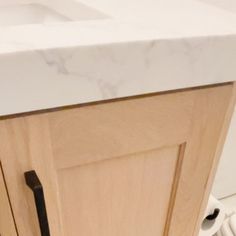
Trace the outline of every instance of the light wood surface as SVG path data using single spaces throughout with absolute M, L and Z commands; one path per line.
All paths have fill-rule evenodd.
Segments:
M 16 230 L 13 217 L 12 214 L 8 196 L 7 191 L 5 184 L 2 170 L 1 163 L 0 164 L 0 236 L 17 236 Z
M 233 85 L 231 97 L 230 101 L 228 105 L 227 110 L 224 117 L 224 122 L 223 120 L 221 131 L 217 141 L 217 147 L 214 153 L 214 159 L 212 164 L 211 169 L 209 172 L 207 181 L 205 193 L 204 192 L 202 206 L 199 212 L 199 216 L 195 229 L 195 235 L 198 235 L 199 228 L 201 224 L 201 220 L 204 215 L 205 211 L 205 206 L 207 205 L 209 197 L 208 197 L 212 187 L 214 179 L 214 177 L 216 173 L 218 165 L 220 159 L 227 134 L 231 119 L 233 115 L 235 109 L 236 99 L 236 83 L 233 84 Z
M 24 172 L 32 169 L 36 170 L 44 186 L 46 202 L 52 236 L 177 236 L 196 236 L 199 228 L 203 210 L 206 204 L 205 200 L 208 196 L 215 167 L 224 138 L 231 111 L 231 107 L 234 100 L 234 87 L 232 83 L 226 85 L 154 95 L 75 107 L 46 113 L 21 116 L 0 121 L 0 155 L 6 175 L 6 179 L 18 230 L 20 236 L 39 236 L 38 224 L 32 194 L 25 185 L 23 177 Z

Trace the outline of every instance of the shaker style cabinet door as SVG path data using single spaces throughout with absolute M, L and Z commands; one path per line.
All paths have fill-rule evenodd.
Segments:
M 8 196 L 6 187 L 2 170 L 1 163 L 0 161 L 0 236 L 17 236 L 17 234 L 13 217 Z
M 24 175 L 26 171 L 34 170 L 38 177 L 43 187 L 51 236 L 177 236 L 195 236 L 198 232 L 220 152 L 222 146 L 234 100 L 234 85 L 229 83 L 225 85 L 144 96 L 85 105 L 45 112 L 6 118 L 0 121 L 0 155 L 3 165 L 6 170 L 6 180 L 9 187 L 9 193 L 16 222 L 20 236 L 40 236 L 38 217 L 33 194 L 25 182 Z

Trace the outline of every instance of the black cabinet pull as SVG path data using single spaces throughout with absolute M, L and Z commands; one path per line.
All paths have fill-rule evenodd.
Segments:
M 50 236 L 50 232 L 49 227 L 47 214 L 45 201 L 44 196 L 43 187 L 35 171 L 33 170 L 29 171 L 24 173 L 25 179 L 27 185 L 33 192 L 36 206 L 38 218 L 41 234 L 41 236 Z

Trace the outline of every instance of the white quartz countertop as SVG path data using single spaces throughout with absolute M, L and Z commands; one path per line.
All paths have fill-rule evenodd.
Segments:
M 169 90 L 191 87 L 227 82 L 236 80 L 236 15 L 224 10 L 197 0 L 113 0 L 64 0 L 65 2 L 58 0 L 45 1 L 8 0 L 6 5 L 11 6 L 22 4 L 40 4 L 44 6 L 54 8 L 60 13 L 71 19 L 64 22 L 23 24 L 19 25 L 1 25 L 1 6 L 4 13 L 6 2 L 0 0 L 0 116 L 63 106 L 150 93 Z M 37 15 L 41 14 L 38 10 Z

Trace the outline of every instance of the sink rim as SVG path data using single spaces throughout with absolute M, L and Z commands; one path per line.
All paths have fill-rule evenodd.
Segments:
M 0 22 L 0 28 L 5 27 L 17 27 L 31 25 L 43 25 L 47 24 L 66 23 L 83 21 L 98 20 L 107 19 L 111 17 L 106 14 L 92 7 L 86 5 L 75 0 L 64 1 L 50 0 L 52 1 L 44 0 L 24 0 L 21 2 L 13 1 L 9 3 L 0 3 L 0 11 L 5 9 L 11 12 L 11 8 L 15 8 L 16 12 L 20 7 L 29 7 L 37 7 L 31 11 L 38 10 L 37 8 L 44 8 L 49 17 L 50 16 L 54 15 L 54 17 L 61 18 L 52 22 L 43 22 L 45 21 L 40 22 L 18 23 L 14 24 L 8 23 L 10 24 L 5 24 Z M 26 10 L 28 9 L 23 9 Z
M 30 4 L 23 3 L 25 4 L 10 5 L 0 6 L 0 26 L 6 26 L 4 27 L 13 26 L 19 26 L 33 24 L 41 24 L 57 22 L 64 22 L 69 21 L 71 20 L 67 17 L 61 14 L 53 9 L 41 4 L 37 3 L 28 3 Z M 48 17 L 50 17 L 51 21 L 47 22 Z

